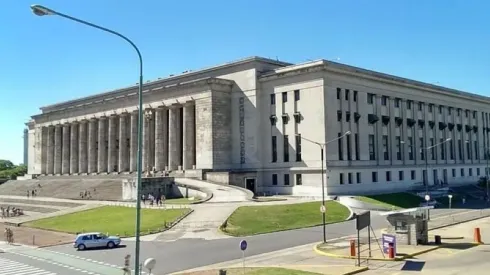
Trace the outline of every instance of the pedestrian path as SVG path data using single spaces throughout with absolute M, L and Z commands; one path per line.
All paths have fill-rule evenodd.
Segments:
M 57 273 L 55 273 L 48 271 L 22 263 L 6 259 L 0 257 L 0 275 L 21 275 L 19 274 L 26 275 L 57 275 Z

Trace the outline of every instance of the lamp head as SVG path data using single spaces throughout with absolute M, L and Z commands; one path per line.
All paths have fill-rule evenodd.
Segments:
M 53 11 L 48 8 L 47 8 L 43 6 L 39 5 L 35 4 L 37 5 L 31 5 L 32 12 L 36 15 L 38 16 L 53 15 L 54 13 Z
M 351 133 L 351 131 L 347 131 L 347 133 L 346 131 L 344 135 L 350 135 Z
M 450 137 L 445 140 L 448 141 L 452 140 L 452 138 Z

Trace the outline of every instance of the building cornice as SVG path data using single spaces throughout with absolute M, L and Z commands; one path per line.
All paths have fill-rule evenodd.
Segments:
M 149 81 L 143 85 L 143 89 L 147 90 L 154 86 L 159 86 L 163 85 L 167 82 L 175 81 L 180 79 L 194 76 L 198 77 L 200 75 L 241 65 L 253 62 L 257 62 L 281 66 L 288 66 L 292 64 L 285 62 L 254 56 L 243 59 L 215 66 L 209 67 L 194 71 L 185 72 L 181 74 L 160 79 L 153 81 Z M 123 97 L 128 93 L 136 91 L 138 90 L 138 84 L 131 86 L 122 88 L 94 95 L 45 106 L 40 107 L 41 111 L 46 113 L 62 109 L 65 109 L 70 106 L 86 105 L 87 101 L 92 102 L 104 101 L 106 98 L 119 97 Z
M 475 100 L 486 104 L 490 103 L 490 97 L 483 96 L 449 88 L 396 76 L 365 69 L 339 63 L 323 60 L 319 60 L 306 63 L 277 69 L 273 72 L 262 75 L 259 79 L 260 82 L 265 82 L 283 78 L 323 71 L 331 72 L 385 83 L 393 85 L 402 86 L 414 89 L 460 98 L 468 100 Z
M 211 90 L 215 89 L 231 91 L 231 89 L 235 83 L 234 81 L 223 79 L 211 77 L 210 78 L 206 78 L 189 81 L 165 86 L 161 85 L 154 85 L 149 89 L 143 90 L 143 97 L 149 96 L 155 93 L 168 92 L 172 92 L 177 90 L 181 90 L 197 88 L 201 88 L 204 90 Z M 54 111 L 50 112 L 45 112 L 41 114 L 35 115 L 31 117 L 34 120 L 47 115 L 58 112 L 63 112 L 69 110 L 74 110 L 82 108 L 89 106 L 93 106 L 99 104 L 105 104 L 115 100 L 130 100 L 136 98 L 138 95 L 137 89 L 136 89 L 122 96 L 112 97 L 101 100 L 79 105 L 70 105 L 67 107 L 58 109 Z

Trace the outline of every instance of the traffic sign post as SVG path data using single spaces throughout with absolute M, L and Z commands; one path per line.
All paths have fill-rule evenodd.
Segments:
M 239 246 L 241 251 L 242 251 L 242 256 L 243 270 L 243 274 L 245 274 L 245 252 L 248 246 L 247 241 L 245 240 L 243 240 L 241 241 Z

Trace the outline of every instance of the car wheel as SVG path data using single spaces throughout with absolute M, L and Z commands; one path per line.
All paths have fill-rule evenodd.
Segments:
M 85 250 L 86 248 L 84 244 L 79 244 L 77 248 L 79 249 L 77 250 Z
M 114 248 L 115 244 L 112 242 L 108 242 L 107 247 L 111 249 Z

